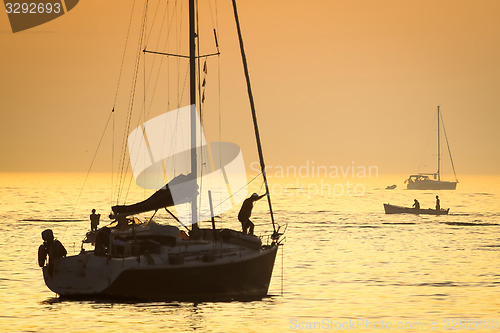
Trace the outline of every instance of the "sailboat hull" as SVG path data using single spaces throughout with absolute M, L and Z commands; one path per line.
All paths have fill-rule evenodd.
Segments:
M 267 295 L 276 255 L 277 247 L 263 251 L 259 256 L 248 260 L 216 265 L 209 265 L 193 267 L 169 267 L 145 270 L 128 270 L 122 273 L 102 294 L 111 297 L 123 297 L 132 299 L 163 300 L 208 300 L 259 299 Z
M 407 184 L 407 189 L 412 190 L 455 190 L 458 182 L 440 181 L 432 180 L 428 179 L 430 180 L 423 180 L 412 182 Z
M 135 300 L 146 300 L 150 301 L 161 300 L 197 301 L 210 300 L 250 300 L 261 299 L 267 295 L 278 246 L 273 245 L 265 247 L 246 258 L 237 258 L 208 262 L 201 261 L 194 263 L 173 263 L 157 265 L 131 267 L 115 274 L 108 274 L 108 284 L 98 277 L 87 276 L 84 281 L 78 279 L 86 274 L 78 268 L 70 273 L 62 267 L 65 259 L 72 258 L 62 258 L 51 277 L 48 271 L 48 266 L 44 267 L 44 276 L 47 286 L 63 298 L 74 299 L 89 298 Z M 102 263 L 102 272 L 113 270 L 122 265 L 111 266 L 107 263 Z M 76 259 L 76 261 L 85 261 L 88 266 L 96 256 L 92 255 L 89 259 Z M 130 261 L 147 260 L 147 258 L 130 258 Z M 95 272 L 95 266 L 90 269 Z M 66 276 L 56 276 L 63 273 Z

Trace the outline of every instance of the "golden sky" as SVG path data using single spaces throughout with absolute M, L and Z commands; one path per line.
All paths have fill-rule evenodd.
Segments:
M 500 168 L 500 0 L 301 0 L 240 0 L 238 5 L 267 163 L 272 166 L 303 165 L 312 160 L 315 165 L 377 165 L 381 174 L 435 171 L 434 162 L 422 162 L 426 153 L 432 161 L 435 145 L 435 116 L 437 105 L 441 106 L 457 173 L 499 174 Z M 0 13 L 0 150 L 1 154 L 0 171 L 87 171 L 114 102 L 132 0 L 84 0 L 64 16 L 24 32 L 12 33 L 6 13 Z M 239 143 L 248 164 L 256 159 L 248 106 L 229 0 L 216 0 L 223 7 L 218 11 L 222 58 L 228 65 L 221 64 L 222 139 Z M 96 169 L 103 172 L 111 164 L 110 147 L 106 146 L 96 162 Z M 126 112 L 128 82 L 123 78 L 124 93 L 120 93 L 116 112 Z M 215 82 L 214 71 L 209 71 L 208 81 Z M 130 73 L 130 63 L 126 63 L 124 74 Z M 116 129 L 116 137 L 122 136 L 122 130 Z M 207 129 L 207 134 L 218 132 Z

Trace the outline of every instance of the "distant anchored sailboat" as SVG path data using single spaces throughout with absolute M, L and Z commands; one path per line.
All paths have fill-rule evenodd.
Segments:
M 265 193 L 258 198 L 267 196 L 271 228 L 260 237 L 253 234 L 253 225 L 248 218 L 252 205 L 247 205 L 247 221 L 241 220 L 244 232 L 216 227 L 214 218 L 240 204 L 247 195 L 247 180 L 240 148 L 235 144 L 223 142 L 207 144 L 198 113 L 204 98 L 199 90 L 200 58 L 219 55 L 216 31 L 214 31 L 217 53 L 200 56 L 197 5 L 196 0 L 189 0 L 189 56 L 143 50 L 143 52 L 188 59 L 188 70 L 190 85 L 190 104 L 147 120 L 128 135 L 129 155 L 136 183 L 142 187 L 155 190 L 150 197 L 140 202 L 112 206 L 111 222 L 102 228 L 88 232 L 79 254 L 67 256 L 61 244 L 58 251 L 51 231 L 43 233 L 45 242 L 39 251 L 39 261 L 46 284 L 52 291 L 66 298 L 92 298 L 146 300 L 235 300 L 259 299 L 267 295 L 278 248 L 284 239 L 273 216 L 261 144 L 235 1 L 233 7 L 245 73 Z M 153 219 L 156 213 L 166 210 L 175 220 L 172 225 L 156 223 Z M 150 217 L 142 223 L 135 215 L 150 211 Z M 85 245 L 95 244 L 95 248 L 85 249 Z M 203 228 L 198 225 L 205 221 L 208 227 Z M 170 206 L 175 208 L 175 214 L 169 210 Z M 44 263 L 48 254 L 50 262 Z M 250 233 L 245 231 L 250 224 Z
M 455 181 L 445 181 L 441 180 L 441 157 L 440 134 L 440 124 L 442 121 L 442 116 L 440 112 L 440 108 L 438 105 L 437 110 L 437 121 L 438 126 L 437 145 L 438 152 L 437 157 L 437 173 L 421 173 L 410 175 L 408 179 L 404 180 L 407 185 L 407 189 L 418 190 L 455 190 L 458 182 L 448 141 L 446 134 L 443 123 L 443 128 L 445 136 L 451 163 L 455 177 Z

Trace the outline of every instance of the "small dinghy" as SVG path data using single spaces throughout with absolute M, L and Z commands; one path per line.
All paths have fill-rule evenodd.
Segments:
M 388 214 L 418 214 L 439 215 L 448 215 L 449 209 L 442 209 L 438 210 L 432 209 L 419 209 L 408 207 L 398 206 L 396 205 L 384 204 L 385 213 Z

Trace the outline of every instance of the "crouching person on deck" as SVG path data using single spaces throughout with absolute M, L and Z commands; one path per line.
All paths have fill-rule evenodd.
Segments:
M 61 242 L 54 238 L 53 233 L 51 229 L 47 229 L 42 232 L 42 238 L 44 242 L 39 248 L 38 253 L 38 257 L 39 267 L 44 267 L 46 259 L 48 255 L 48 265 L 49 275 L 52 276 L 53 274 L 53 268 L 54 264 L 58 259 L 66 256 L 67 252 Z

